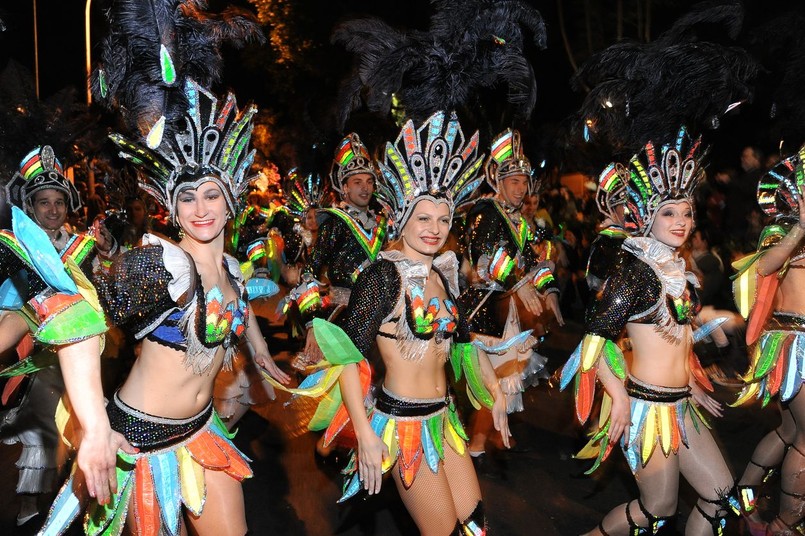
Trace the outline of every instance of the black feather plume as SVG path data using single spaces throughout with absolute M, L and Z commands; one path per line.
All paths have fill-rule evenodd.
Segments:
M 220 80 L 223 61 L 220 52 L 220 46 L 226 43 L 240 48 L 250 41 L 264 42 L 265 38 L 253 17 L 247 12 L 230 8 L 219 14 L 206 12 L 207 3 L 203 0 L 114 0 L 107 14 L 111 32 L 104 38 L 100 64 L 92 74 L 92 87 L 95 98 L 114 108 L 120 109 L 131 128 L 146 136 L 161 119 L 168 132 L 175 120 L 182 116 L 187 107 L 184 87 L 186 79 L 193 79 L 206 88 Z
M 343 126 L 350 113 L 363 102 L 370 111 L 386 114 L 391 110 L 393 95 L 399 99 L 407 117 L 421 121 L 437 110 L 449 110 L 461 107 L 481 89 L 505 86 L 508 90 L 508 99 L 518 119 L 528 119 L 536 101 L 536 84 L 532 67 L 524 55 L 524 32 L 528 32 L 537 46 L 545 48 L 545 27 L 539 12 L 521 0 L 432 0 L 435 9 L 428 31 L 400 31 L 375 18 L 364 18 L 347 21 L 337 26 L 332 37 L 333 42 L 341 44 L 355 55 L 355 67 L 350 79 L 341 86 L 339 125 Z
M 591 88 L 574 123 L 575 138 L 583 137 L 609 146 L 610 155 L 629 157 L 649 140 L 661 144 L 673 141 L 681 124 L 695 132 L 718 127 L 724 114 L 733 107 L 752 98 L 758 65 L 744 48 L 722 44 L 719 39 L 733 39 L 739 34 L 744 11 L 739 3 L 707 2 L 698 5 L 656 40 L 646 44 L 626 41 L 615 44 L 591 57 L 577 72 L 572 83 L 577 88 L 586 87 Z M 716 28 L 723 28 L 726 35 L 719 36 Z

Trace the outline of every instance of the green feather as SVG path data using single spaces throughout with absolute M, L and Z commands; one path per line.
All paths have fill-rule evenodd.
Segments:
M 425 421 L 429 430 L 432 441 L 440 459 L 444 459 L 444 450 L 443 441 L 444 429 L 443 431 L 444 424 L 443 420 L 445 416 L 441 413 Z
M 610 369 L 619 379 L 624 380 L 626 377 L 626 366 L 622 352 L 615 343 L 607 339 L 604 346 L 604 354 L 606 362 Z
M 466 379 L 468 388 L 479 402 L 490 409 L 494 403 L 494 399 L 482 381 L 477 349 L 473 345 L 469 351 L 463 352 L 462 361 L 462 366 Z
M 452 403 L 448 409 L 447 413 L 448 415 L 448 419 L 453 428 L 460 437 L 466 441 L 470 441 L 459 418 L 454 405 Z
M 320 318 L 314 318 L 313 323 L 314 335 L 323 355 L 331 364 L 338 365 L 344 365 L 359 362 L 365 358 L 360 352 L 346 333 L 339 327 L 334 324 Z
M 42 351 L 16 363 L 0 371 L 0 377 L 9 377 L 20 376 L 30 374 L 49 367 L 58 363 L 58 355 L 49 351 Z

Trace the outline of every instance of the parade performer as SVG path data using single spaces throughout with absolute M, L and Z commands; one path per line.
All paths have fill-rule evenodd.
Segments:
M 615 269 L 620 264 L 618 258 L 623 254 L 622 243 L 629 235 L 624 228 L 625 183 L 628 179 L 628 173 L 622 164 L 612 163 L 601 173 L 596 194 L 596 204 L 604 219 L 596 236 L 591 245 L 585 275 L 590 290 L 594 292 L 600 291 L 604 281 L 611 275 L 611 270 Z
M 290 299 L 295 302 L 305 323 L 309 325 L 311 319 L 324 313 L 332 321 L 347 304 L 355 280 L 362 270 L 376 260 L 386 240 L 387 228 L 387 219 L 383 211 L 371 206 L 377 178 L 377 171 L 367 149 L 356 133 L 349 133 L 339 144 L 336 150 L 330 176 L 332 188 L 341 196 L 341 202 L 336 206 L 320 209 L 319 214 L 323 219 L 319 226 L 317 242 L 307 262 L 301 269 L 298 285 L 290 294 Z M 304 350 L 294 360 L 294 366 L 302 370 L 306 367 L 319 361 L 321 356 L 309 332 Z M 325 287 L 323 280 L 325 275 L 330 287 Z M 291 273 L 289 282 L 298 278 Z
M 694 225 L 693 194 L 703 176 L 701 139 L 692 140 L 683 127 L 672 145 L 658 146 L 651 142 L 629 162 L 629 177 L 626 183 L 625 227 L 631 236 L 624 240 L 620 264 L 610 274 L 586 313 L 586 335 L 561 372 L 561 388 L 566 388 L 575 377 L 576 415 L 584 424 L 590 416 L 597 378 L 605 389 L 594 437 L 578 456 L 597 457 L 592 472 L 619 441 L 641 492 L 639 499 L 614 508 L 589 535 L 654 534 L 676 511 L 679 474 L 685 477 L 700 497 L 686 524 L 686 534 L 722 534 L 724 519 L 736 503 L 730 494 L 734 481 L 698 407 L 702 406 L 715 415 L 721 415 L 721 407 L 700 386 L 713 390 L 692 352 L 694 337 L 691 328 L 700 307 L 695 290 L 697 283 L 676 251 L 688 239 Z M 629 368 L 615 343 L 625 326 L 634 355 Z
M 6 444 L 22 443 L 22 451 L 16 465 L 20 470 L 17 491 L 21 500 L 17 523 L 21 525 L 38 514 L 37 495 L 55 491 L 60 469 L 66 460 L 67 450 L 60 440 L 53 417 L 59 400 L 64 392 L 64 384 L 54 348 L 34 345 L 32 335 L 39 327 L 34 320 L 36 316 L 24 307 L 19 310 L 0 313 L 0 325 L 3 331 L 3 341 L 0 346 L 3 351 L 17 344 L 20 360 L 43 351 L 36 359 L 38 365 L 31 368 L 30 363 L 14 365 L 2 373 L 6 376 L 11 376 L 4 390 L 3 401 L 11 398 L 24 377 L 22 370 L 29 371 L 29 383 L 18 406 L 4 412 L 0 424 L 0 436 Z M 104 224 L 97 222 L 89 233 L 72 233 L 65 224 L 68 216 L 81 208 L 80 195 L 74 185 L 65 177 L 63 167 L 51 147 L 46 145 L 32 150 L 20 162 L 19 170 L 6 185 L 6 198 L 12 205 L 22 208 L 43 230 L 64 263 L 69 258 L 89 277 L 102 261 L 107 263 L 118 248 Z
M 347 308 L 338 319 L 339 327 L 319 319 L 314 320 L 314 333 L 330 366 L 307 378 L 296 393 L 324 396 L 310 427 L 325 430 L 325 444 L 331 441 L 346 428 L 353 429 L 358 443 L 346 471 L 348 475 L 342 501 L 365 489 L 371 494 L 380 492 L 382 474 L 390 470 L 401 497 L 422 535 L 486 534 L 479 484 L 466 450 L 466 435 L 459 420 L 445 368 L 451 368 L 457 378 L 466 377 L 470 399 L 491 408 L 495 424 L 507 446 L 509 437 L 504 398 L 486 354 L 469 340 L 465 312 L 458 304 L 458 261 L 453 252 L 437 255 L 448 236 L 454 207 L 466 199 L 479 185 L 478 133 L 466 140 L 455 115 L 438 112 L 417 128 L 412 121 L 406 122 L 395 142 L 386 144 L 379 183 L 379 196 L 389 207 L 395 241 L 356 280 Z M 381 365 L 385 375 L 374 389 L 370 388 Z
M 91 501 L 84 530 L 118 532 L 127 524 L 136 533 L 155 534 L 161 531 L 178 535 L 186 522 L 199 534 L 244 534 L 246 529 L 241 480 L 252 475 L 245 457 L 234 447 L 226 429 L 213 410 L 211 401 L 214 378 L 219 369 L 230 367 L 240 339 L 246 338 L 254 351 L 254 360 L 283 383 L 289 378 L 276 367 L 254 320 L 237 260 L 224 254 L 224 226 L 239 209 L 240 199 L 247 186 L 253 153 L 247 150 L 255 107 L 239 112 L 232 93 L 220 101 L 189 79 L 184 90 L 191 106 L 175 134 L 167 134 L 154 150 L 114 133 L 111 137 L 125 157 L 141 169 L 142 187 L 162 204 L 185 235 L 178 245 L 151 235 L 144 235 L 143 246 L 121 255 L 106 274 L 95 279 L 101 301 L 112 322 L 134 331 L 138 339 L 143 339 L 141 352 L 123 386 L 114 395 L 107 408 L 111 426 L 139 451 L 135 454 L 117 452 L 116 490 L 110 501 Z M 78 515 L 83 493 L 74 473 L 54 502 L 44 533 L 57 535 Z
M 738 484 L 745 519 L 752 534 L 795 535 L 805 516 L 805 484 L 801 477 L 805 463 L 805 399 L 801 388 L 805 377 L 805 351 L 802 346 L 805 321 L 805 302 L 801 288 L 805 279 L 801 269 L 805 264 L 805 248 L 802 240 L 805 233 L 805 146 L 795 154 L 785 159 L 769 171 L 759 182 L 757 196 L 761 209 L 774 221 L 761 232 L 757 253 L 734 263 L 739 273 L 734 285 L 736 302 L 741 313 L 748 318 L 747 343 L 750 347 L 750 367 L 744 378 L 745 385 L 734 406 L 759 399 L 764 407 L 775 395 L 780 402 L 782 423 L 759 442 Z M 768 527 L 757 514 L 756 507 L 759 486 L 781 462 L 780 511 Z
M 524 154 L 518 130 L 507 129 L 492 141 L 490 155 L 486 165 L 486 180 L 496 193 L 494 197 L 478 201 L 467 214 L 467 254 L 473 270 L 471 285 L 460 297 L 461 304 L 469 314 L 468 321 L 471 331 L 484 344 L 507 398 L 507 410 L 511 412 L 523 410 L 522 393 L 526 387 L 537 383 L 547 361 L 534 350 L 537 340 L 532 334 L 516 347 L 502 347 L 501 343 L 521 332 L 518 307 L 523 306 L 533 319 L 542 314 L 543 309 L 550 310 L 559 322 L 563 323 L 558 300 L 558 289 L 552 273 L 552 264 L 547 258 L 550 247 L 544 249 L 540 257 L 536 251 L 539 241 L 520 212 L 525 196 L 535 188 L 530 161 Z M 486 440 L 492 429 L 492 419 L 488 411 L 481 409 L 474 417 L 469 448 L 472 456 L 479 459 L 484 453 Z

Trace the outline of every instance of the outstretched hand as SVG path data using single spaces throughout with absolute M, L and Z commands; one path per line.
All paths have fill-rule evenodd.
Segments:
M 723 407 L 721 403 L 717 401 L 704 391 L 704 389 L 698 385 L 694 380 L 691 384 L 691 395 L 696 404 L 706 409 L 708 412 L 717 417 L 723 417 Z
M 282 371 L 271 356 L 266 353 L 261 352 L 254 355 L 254 361 L 261 367 L 268 372 L 269 375 L 276 380 L 284 385 L 288 385 L 291 379 L 289 375 Z
M 553 312 L 555 318 L 560 326 L 564 326 L 565 323 L 560 309 L 558 293 L 552 292 L 545 297 L 546 307 L 548 310 Z

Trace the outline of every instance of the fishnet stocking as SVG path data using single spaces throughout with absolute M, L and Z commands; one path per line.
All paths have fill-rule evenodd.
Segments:
M 780 520 L 788 526 L 793 526 L 801 522 L 805 516 L 805 397 L 802 388 L 795 397 L 789 401 L 787 409 L 784 413 L 789 413 L 795 424 L 795 431 L 793 443 L 785 454 L 781 470 Z
M 463 521 L 470 517 L 481 498 L 480 487 L 469 455 L 458 456 L 449 446 L 445 446 L 445 458 L 439 469 L 438 473 L 434 474 L 423 460 L 413 483 L 409 489 L 405 489 L 396 467 L 391 470 L 396 485 L 403 502 L 423 536 L 447 536 L 455 529 L 457 521 Z
M 651 524 L 661 518 L 675 515 L 677 507 L 679 479 L 681 473 L 703 500 L 698 501 L 699 507 L 711 517 L 725 513 L 718 505 L 706 501 L 718 501 L 732 486 L 733 481 L 729 470 L 709 430 L 700 423 L 698 434 L 688 413 L 686 423 L 689 448 L 681 447 L 678 455 L 671 454 L 667 459 L 658 449 L 645 467 L 634 473 L 640 492 L 640 499 L 616 507 L 605 516 L 598 529 L 591 531 L 589 535 L 607 534 L 611 536 L 628 536 L 630 528 L 629 516 L 637 526 L 646 528 L 645 534 L 652 534 Z M 712 526 L 695 508 L 688 521 L 685 534 L 689 536 L 699 535 L 706 536 L 713 534 Z M 650 521 L 646 513 L 656 518 Z

